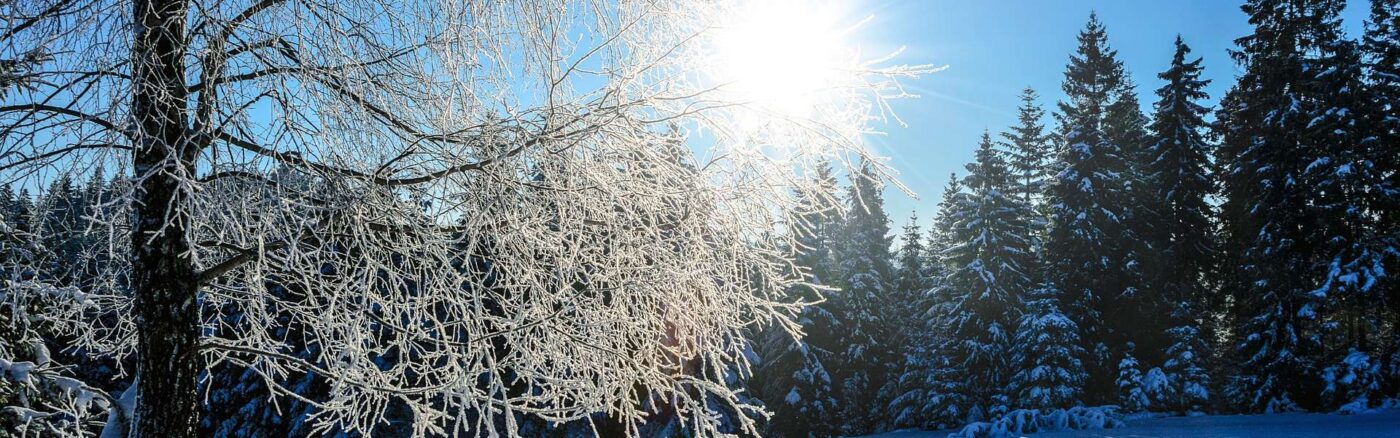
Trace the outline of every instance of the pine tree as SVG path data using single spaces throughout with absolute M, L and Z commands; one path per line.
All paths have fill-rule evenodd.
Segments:
M 1372 209 L 1381 215 L 1375 234 L 1380 247 L 1400 248 L 1400 155 L 1393 152 L 1400 149 L 1400 22 L 1400 0 L 1372 0 L 1362 47 L 1364 51 L 1369 95 L 1376 105 L 1376 119 L 1371 129 L 1377 140 L 1372 146 L 1373 161 L 1381 178 L 1382 187 L 1375 191 L 1378 196 Z M 1400 274 L 1400 253 L 1391 250 L 1385 269 L 1389 274 L 1380 289 L 1394 319 L 1389 323 L 1392 334 L 1400 329 Z M 1392 393 L 1400 392 L 1400 336 L 1392 336 L 1386 357 L 1387 368 Z
M 1018 109 L 1018 124 L 1012 127 L 1009 132 L 1003 132 L 1004 147 L 1007 151 L 1009 167 L 1013 175 L 1015 189 L 1013 193 L 1025 204 L 1035 206 L 1040 202 L 1046 184 L 1051 175 L 1048 161 L 1051 155 L 1050 135 L 1045 132 L 1045 126 L 1042 122 L 1045 110 L 1037 103 L 1038 95 L 1034 89 L 1027 87 L 1021 93 L 1021 104 Z
M 1081 397 L 1086 376 L 1081 358 L 1085 356 L 1075 322 L 1062 312 L 1061 293 L 1049 282 L 1043 282 L 1028 294 L 1024 312 L 1017 324 L 1012 369 L 1016 370 L 1011 382 L 1019 407 L 1031 409 L 1047 409 L 1066 408 L 1081 404 Z
M 1384 325 L 1381 295 L 1377 287 L 1387 276 L 1384 266 L 1387 253 L 1395 250 L 1377 235 L 1376 208 L 1385 203 L 1383 176 L 1376 166 L 1377 148 L 1384 148 L 1382 154 L 1395 155 L 1397 149 L 1382 146 L 1374 128 L 1380 115 L 1366 83 L 1360 45 L 1344 36 L 1339 15 L 1344 3 L 1323 3 L 1317 23 L 1318 56 L 1305 58 L 1306 76 L 1302 84 L 1313 98 L 1304 109 L 1313 116 L 1307 124 L 1303 139 L 1316 150 L 1302 172 L 1304 184 L 1310 188 L 1311 204 L 1320 219 L 1312 231 L 1317 234 L 1313 272 L 1322 273 L 1318 287 L 1309 293 L 1325 297 L 1330 320 L 1340 321 L 1339 331 L 1332 332 L 1329 325 L 1324 326 L 1325 343 L 1323 362 L 1333 367 L 1354 368 L 1357 354 L 1370 358 L 1380 352 L 1376 337 Z M 1351 400 L 1324 399 L 1330 409 L 1344 402 L 1353 410 L 1358 402 L 1364 410 L 1368 402 L 1379 402 L 1378 387 L 1356 386 L 1329 392 L 1352 394 Z M 1337 382 L 1361 385 L 1374 377 Z
M 934 223 L 928 234 L 922 257 L 925 270 L 923 277 L 929 285 L 924 299 L 920 300 L 923 307 L 917 314 L 918 320 L 909 326 L 911 332 L 908 339 L 903 373 L 896 379 L 898 388 L 889 408 L 894 428 L 915 427 L 929 429 L 943 429 L 961 424 L 965 402 L 961 395 L 961 384 L 946 353 L 941 349 L 949 340 L 944 325 L 949 306 L 947 295 L 941 285 L 947 271 L 943 263 L 942 253 L 946 248 L 956 207 L 962 194 L 962 187 L 956 175 L 951 175 L 944 191 Z
M 1326 313 L 1345 308 L 1357 289 L 1371 283 L 1367 255 L 1357 233 L 1364 228 L 1363 207 L 1355 198 L 1371 171 L 1355 161 L 1366 155 L 1356 154 L 1366 113 L 1356 65 L 1360 64 L 1351 43 L 1343 41 L 1338 15 L 1344 3 L 1339 0 L 1292 1 L 1252 0 L 1243 5 L 1255 32 L 1235 41 L 1239 49 L 1231 53 L 1245 71 L 1224 99 L 1217 121 L 1222 136 L 1218 159 L 1226 200 L 1220 208 L 1225 230 L 1226 265 L 1233 268 L 1225 283 L 1235 297 L 1237 349 L 1240 367 L 1229 388 L 1245 409 L 1268 412 L 1323 408 L 1318 370 L 1340 358 L 1325 358 Z
M 1150 405 L 1150 401 L 1143 386 L 1143 377 L 1141 368 L 1139 363 L 1133 354 L 1134 346 L 1130 341 L 1123 354 L 1123 358 L 1118 365 L 1118 375 L 1116 382 L 1119 393 L 1119 406 L 1127 412 L 1132 413 L 1145 411 Z
M 1148 118 L 1143 114 L 1134 84 L 1125 78 L 1105 114 L 1105 137 L 1116 149 L 1125 162 L 1121 175 L 1125 197 L 1118 219 L 1123 228 L 1115 244 L 1118 252 L 1125 255 L 1124 269 L 1121 273 L 1125 288 L 1123 294 L 1104 296 L 1104 319 L 1110 346 L 1125 345 L 1130 342 L 1137 346 L 1135 356 L 1145 363 L 1160 363 L 1162 353 L 1166 348 L 1164 315 L 1169 315 L 1173 306 L 1158 287 L 1169 259 L 1162 257 L 1161 223 L 1164 209 L 1159 197 L 1160 182 L 1151 168 L 1155 158 L 1150 152 L 1151 137 L 1148 131 Z M 1122 353 L 1114 352 L 1114 358 Z
M 833 308 L 841 325 L 837 345 L 841 346 L 838 377 L 844 433 L 853 435 L 870 432 L 879 421 L 887 402 L 879 400 L 879 394 L 891 372 L 893 353 L 884 342 L 890 335 L 884 310 L 888 308 L 893 275 L 889 221 L 884 209 L 880 178 L 872 163 L 864 162 L 852 177 L 847 197 L 846 221 L 841 227 L 835 253 L 843 276 L 837 284 L 842 290 L 835 296 Z
M 1123 84 L 1123 68 L 1114 50 L 1108 47 L 1106 31 L 1094 14 L 1084 29 L 1079 33 L 1079 48 L 1070 60 L 1063 85 L 1068 100 L 1059 104 L 1060 137 L 1063 144 L 1054 165 L 1057 172 L 1049 187 L 1048 201 L 1051 206 L 1051 220 L 1045 244 L 1045 258 L 1056 286 L 1064 295 L 1065 311 L 1079 326 L 1088 355 L 1084 361 L 1089 377 L 1086 387 L 1086 400 L 1094 404 L 1114 400 L 1110 345 L 1123 345 L 1112 340 L 1119 337 L 1103 324 L 1103 310 L 1109 301 L 1132 291 L 1130 268 L 1131 253 L 1123 243 L 1134 241 L 1127 233 L 1122 222 L 1129 170 L 1120 148 L 1109 141 L 1104 132 L 1107 111 Z
M 895 274 L 895 289 L 899 294 L 898 300 L 905 306 L 916 307 L 923 305 L 922 300 L 930 286 L 930 279 L 926 277 L 928 270 L 926 264 L 927 251 L 924 245 L 924 236 L 918 223 L 917 213 L 912 213 L 910 218 L 904 227 L 900 239 L 901 244 L 897 254 L 897 263 Z M 912 312 L 904 312 L 911 317 Z M 901 325 L 910 321 L 900 321 Z
M 827 368 L 837 347 L 835 338 L 838 322 L 828 309 L 832 302 L 806 306 L 798 319 L 805 333 L 801 342 L 794 343 L 791 337 L 781 329 L 773 328 L 762 334 L 759 344 L 761 361 L 753 379 L 754 390 L 774 415 L 766 425 L 767 431 L 776 436 L 829 436 L 837 433 L 836 417 L 838 413 L 831 371 Z M 830 208 L 837 185 L 828 162 L 817 167 L 815 191 L 795 193 L 800 208 L 795 215 L 793 231 L 793 246 L 795 265 L 804 270 L 808 284 L 829 284 L 835 280 L 832 258 L 833 233 L 840 220 L 839 213 Z M 815 303 L 822 297 L 811 287 L 795 287 L 789 294 L 794 299 Z
M 1200 412 L 1209 398 L 1209 378 L 1205 371 L 1205 361 L 1208 356 L 1207 338 L 1201 329 L 1208 301 L 1206 277 L 1213 265 L 1215 243 L 1207 197 L 1213 192 L 1213 183 L 1208 173 L 1210 146 L 1204 138 L 1206 108 L 1197 102 L 1208 97 L 1203 88 L 1210 82 L 1202 78 L 1201 58 L 1188 61 L 1190 50 L 1179 35 L 1175 41 L 1175 51 L 1169 68 L 1157 76 L 1167 83 L 1157 90 L 1158 101 L 1154 105 L 1151 143 L 1148 149 L 1147 173 L 1156 181 L 1154 193 L 1148 198 L 1157 204 L 1150 208 L 1157 214 L 1150 238 L 1163 259 L 1170 261 L 1149 280 L 1172 307 L 1167 334 L 1169 344 L 1163 366 L 1172 396 L 1166 407 L 1179 412 Z
M 968 419 L 974 421 L 991 419 L 1009 410 L 1009 395 L 1006 391 L 1010 378 L 1011 344 L 1022 296 L 1032 283 L 1029 271 L 1033 265 L 1026 223 L 1030 215 L 1030 208 L 1012 193 L 1011 174 L 988 134 L 984 133 L 973 164 L 968 165 L 969 173 L 964 182 L 969 192 L 960 198 L 954 213 L 948 248 L 944 253 L 944 263 L 949 269 L 947 279 L 942 286 L 949 297 L 948 343 L 944 348 L 961 380 L 963 395 L 969 404 Z
M 1178 302 L 1178 308 L 1171 314 L 1171 320 L 1177 324 L 1168 330 L 1167 334 L 1171 342 L 1166 352 L 1166 358 L 1162 367 L 1168 385 L 1162 405 L 1166 408 L 1182 414 L 1204 411 L 1210 398 L 1210 375 L 1205 365 L 1210 349 L 1198 322 L 1201 311 L 1187 302 Z

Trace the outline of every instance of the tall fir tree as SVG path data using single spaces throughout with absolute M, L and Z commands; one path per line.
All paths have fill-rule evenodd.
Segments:
M 882 388 L 892 372 L 894 352 L 885 344 L 890 328 L 885 311 L 889 305 L 893 274 L 889 220 L 884 208 L 881 178 L 874 165 L 866 160 L 851 177 L 851 185 L 846 196 L 847 208 L 844 223 L 834 246 L 842 277 L 837 284 L 841 289 L 835 296 L 833 309 L 841 326 L 837 340 L 841 349 L 837 376 L 844 433 L 853 435 L 871 432 L 883 419 L 886 402 L 879 400 Z
M 1125 78 L 1115 93 L 1115 99 L 1106 110 L 1104 124 L 1105 137 L 1125 163 L 1118 171 L 1124 194 L 1117 219 L 1123 227 L 1113 244 L 1119 254 L 1124 256 L 1120 273 L 1124 288 L 1121 294 L 1103 296 L 1104 337 L 1115 360 L 1126 355 L 1126 351 L 1116 348 L 1131 343 L 1137 347 L 1133 355 L 1144 364 L 1159 364 L 1166 344 L 1164 315 L 1170 314 L 1172 307 L 1160 291 L 1158 284 L 1168 260 L 1161 255 L 1160 223 L 1163 214 L 1158 192 L 1160 183 L 1150 169 L 1154 158 L 1149 151 L 1151 139 L 1148 129 L 1149 120 L 1142 111 L 1135 84 Z
M 924 236 L 919 225 L 917 213 L 913 213 L 903 228 L 896 260 L 894 285 L 897 292 L 896 300 L 901 307 L 893 310 L 898 311 L 904 320 L 896 321 L 902 326 L 907 326 L 920 311 L 913 310 L 925 305 L 924 301 L 931 285 L 927 263 L 927 248 L 925 247 Z
M 1338 343 L 1355 344 L 1360 338 L 1348 332 L 1339 341 L 1327 339 L 1337 317 L 1375 281 L 1374 258 L 1361 233 L 1368 227 L 1363 194 L 1375 176 L 1362 151 L 1368 103 L 1361 85 L 1358 55 L 1354 43 L 1345 40 L 1340 27 L 1341 0 L 1251 0 L 1242 7 L 1255 31 L 1237 40 L 1233 56 L 1245 71 L 1224 99 L 1217 121 L 1221 135 L 1218 159 L 1225 200 L 1221 207 L 1226 253 L 1225 266 L 1235 267 L 1224 283 L 1234 297 L 1239 370 L 1228 388 L 1244 409 L 1267 412 L 1325 408 L 1320 371 L 1343 360 Z
M 1382 294 L 1391 314 L 1390 329 L 1392 333 L 1400 333 L 1400 274 L 1400 220 L 1400 153 L 1393 152 L 1400 149 L 1400 0 L 1372 0 L 1370 14 L 1366 24 L 1363 45 L 1369 95 L 1376 105 L 1376 119 L 1372 126 L 1376 141 L 1372 149 L 1374 159 L 1382 186 L 1376 190 L 1377 198 L 1373 208 L 1380 216 L 1375 233 L 1381 247 L 1391 248 L 1385 253 L 1389 258 L 1385 266 L 1388 277 L 1383 279 Z M 1393 335 L 1386 356 L 1386 372 L 1391 393 L 1400 392 L 1400 335 Z
M 1317 212 L 1316 243 L 1312 272 L 1320 273 L 1321 280 L 1311 294 L 1324 297 L 1327 323 L 1323 326 L 1324 344 L 1321 358 L 1324 377 L 1339 375 L 1336 368 L 1373 374 L 1327 382 L 1324 392 L 1326 408 L 1368 409 L 1381 401 L 1379 389 L 1365 383 L 1380 381 L 1379 367 L 1358 367 L 1358 363 L 1376 364 L 1381 352 L 1377 338 L 1387 317 L 1377 310 L 1384 307 L 1379 285 L 1384 284 L 1386 251 L 1395 251 L 1376 234 L 1379 227 L 1375 208 L 1384 202 L 1386 184 L 1376 164 L 1378 148 L 1390 156 L 1399 153 L 1396 149 L 1384 147 L 1374 129 L 1380 112 L 1367 86 L 1361 44 L 1345 36 L 1340 16 L 1345 1 L 1320 2 L 1315 10 L 1317 55 L 1305 58 L 1304 90 L 1311 99 L 1305 102 L 1305 110 L 1312 116 L 1304 131 L 1305 142 L 1315 150 L 1302 172 L 1304 183 L 1309 188 L 1310 204 Z
M 968 165 L 969 173 L 963 183 L 969 192 L 960 197 L 953 215 L 948 247 L 944 253 L 944 264 L 950 269 L 942 287 L 949 298 L 949 313 L 946 328 L 951 339 L 943 348 L 961 382 L 962 397 L 968 402 L 967 421 L 985 421 L 1009 411 L 1011 395 L 1007 391 L 1011 375 L 1011 344 L 1023 294 L 1033 283 L 1029 272 L 1034 264 L 1025 222 L 1031 217 L 1030 208 L 1013 193 L 1012 175 L 988 134 L 984 133 L 973 164 Z
M 1055 287 L 1063 293 L 1065 311 L 1079 327 L 1087 355 L 1083 361 L 1089 376 L 1085 397 L 1089 403 L 1107 403 L 1116 398 L 1113 375 L 1114 369 L 1110 347 L 1113 336 L 1103 322 L 1105 301 L 1131 292 L 1130 253 L 1122 243 L 1131 241 L 1121 220 L 1127 195 L 1125 178 L 1130 172 L 1119 147 L 1111 143 L 1104 133 L 1106 113 L 1123 84 L 1123 69 L 1115 51 L 1108 46 L 1106 30 L 1095 14 L 1091 15 L 1088 23 L 1078 36 L 1078 49 L 1070 58 L 1063 85 L 1068 100 L 1059 103 L 1060 146 L 1054 166 L 1056 173 L 1049 186 L 1047 201 L 1052 208 L 1044 252 Z
M 1155 103 L 1146 173 L 1157 182 L 1149 199 L 1157 204 L 1151 208 L 1156 214 L 1151 238 L 1162 259 L 1168 260 L 1150 281 L 1172 307 L 1166 332 L 1169 344 L 1163 365 L 1173 397 L 1166 406 L 1179 412 L 1201 412 L 1210 396 L 1206 360 L 1209 356 L 1206 332 L 1202 330 L 1210 304 L 1220 301 L 1208 292 L 1206 279 L 1214 265 L 1215 246 L 1211 210 L 1207 197 L 1213 193 L 1213 182 L 1208 172 L 1211 149 L 1204 136 L 1207 125 L 1203 117 L 1209 110 L 1198 102 L 1209 97 L 1203 89 L 1211 82 L 1202 78 L 1201 59 L 1188 60 L 1191 50 L 1179 35 L 1175 41 L 1175 51 L 1169 68 L 1157 76 L 1166 83 L 1156 91 L 1159 100 Z
M 904 226 L 899 238 L 900 244 L 895 256 L 895 268 L 892 293 L 889 305 L 885 310 L 889 336 L 886 341 L 893 354 L 892 373 L 881 390 L 879 400 L 892 402 L 908 391 L 900 379 L 912 369 L 921 368 L 909 364 L 926 337 L 911 328 L 919 325 L 928 309 L 930 282 L 924 236 L 918 223 L 917 213 L 911 213 L 911 217 Z M 885 415 L 879 428 L 892 428 L 897 419 L 891 415 Z

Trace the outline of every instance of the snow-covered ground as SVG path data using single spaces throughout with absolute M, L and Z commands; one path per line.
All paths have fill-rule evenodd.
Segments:
M 1232 415 L 1218 416 L 1150 418 L 1126 420 L 1127 427 L 1119 429 L 1064 431 L 1040 433 L 1027 436 L 1034 438 L 1126 438 L 1149 437 L 1192 438 L 1254 438 L 1259 437 L 1304 438 L 1400 437 L 1400 408 L 1376 413 L 1352 415 L 1315 414 Z M 901 431 L 878 435 L 871 438 L 945 438 L 951 431 Z

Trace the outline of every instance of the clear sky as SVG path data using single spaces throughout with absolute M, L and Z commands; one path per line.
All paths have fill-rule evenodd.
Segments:
M 921 95 L 920 99 L 897 101 L 894 107 L 909 127 L 886 126 L 887 136 L 869 138 L 878 151 L 891 158 L 891 164 L 900 174 L 898 178 L 920 197 L 916 200 L 895 189 L 887 190 L 885 202 L 896 231 L 916 209 L 926 230 L 951 171 L 962 173 L 984 129 L 990 129 L 994 135 L 1014 123 L 1020 90 L 1029 85 L 1038 91 L 1048 112 L 1063 97 L 1060 87 L 1068 57 L 1077 45 L 1076 36 L 1094 10 L 1107 27 L 1110 42 L 1133 76 L 1146 112 L 1156 97 L 1153 91 L 1162 84 L 1156 76 L 1170 62 L 1175 34 L 1181 34 L 1196 56 L 1204 57 L 1205 77 L 1214 81 L 1208 89 L 1212 104 L 1229 89 L 1238 71 L 1227 53 L 1235 39 L 1251 32 L 1246 16 L 1238 9 L 1243 0 L 1183 0 L 1161 1 L 1123 0 L 902 0 L 864 0 L 858 8 L 875 16 L 859 37 L 863 46 L 883 50 L 905 44 L 904 62 L 945 64 L 948 69 L 908 83 L 910 91 Z M 1345 28 L 1353 35 L 1359 35 L 1369 7 L 1365 0 L 1351 0 L 1343 15 Z M 1047 114 L 1047 127 L 1056 126 Z

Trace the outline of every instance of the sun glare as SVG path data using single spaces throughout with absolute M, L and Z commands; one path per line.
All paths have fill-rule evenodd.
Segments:
M 804 116 L 820 101 L 822 91 L 837 85 L 842 61 L 850 53 L 843 38 L 851 29 L 841 29 L 838 22 L 842 16 L 829 4 L 789 1 L 755 1 L 741 8 L 735 22 L 720 31 L 717 38 L 717 78 L 726 90 L 733 93 L 741 101 L 790 116 Z

